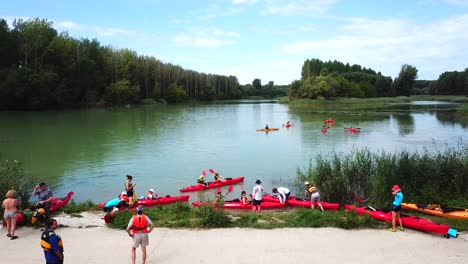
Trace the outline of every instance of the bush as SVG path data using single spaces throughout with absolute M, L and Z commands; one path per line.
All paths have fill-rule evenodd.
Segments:
M 68 214 L 74 214 L 86 211 L 93 209 L 98 209 L 94 203 L 92 201 L 88 200 L 84 202 L 78 203 L 76 203 L 76 201 L 72 199 L 66 206 L 62 208 L 62 211 Z
M 26 178 L 20 162 L 16 160 L 12 161 L 7 160 L 0 162 L 0 196 L 4 198 L 8 190 L 14 190 L 17 192 L 17 196 L 22 198 L 22 208 L 30 207 L 28 203 L 32 191 L 34 187 L 34 179 Z

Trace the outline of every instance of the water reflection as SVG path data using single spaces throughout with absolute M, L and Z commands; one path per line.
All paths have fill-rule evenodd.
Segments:
M 397 124 L 399 128 L 399 134 L 403 136 L 408 135 L 414 133 L 415 125 L 414 119 L 412 115 L 410 114 L 405 114 L 399 113 L 397 114 L 392 114 L 391 116 L 395 121 Z

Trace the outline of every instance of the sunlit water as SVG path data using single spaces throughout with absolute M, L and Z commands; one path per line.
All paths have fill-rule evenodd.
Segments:
M 333 115 L 337 122 L 324 136 L 321 132 L 326 115 L 293 112 L 285 105 L 269 102 L 263 103 L 243 101 L 236 103 L 166 106 L 145 106 L 132 108 L 78 111 L 46 112 L 0 112 L 0 159 L 21 160 L 28 175 L 50 184 L 56 196 L 62 196 L 70 190 L 75 192 L 75 199 L 79 201 L 90 199 L 96 202 L 103 202 L 113 198 L 122 191 L 127 174 L 134 175 L 137 195 L 144 195 L 148 188 L 155 188 L 159 195 L 179 195 L 179 189 L 194 184 L 203 169 L 207 171 L 209 180 L 213 179 L 208 168 L 218 171 L 225 177 L 246 176 L 242 187 L 238 184 L 230 198 L 238 197 L 243 187 L 250 193 L 256 179 L 261 179 L 267 192 L 273 187 L 291 185 L 295 178 L 296 170 L 305 168 L 319 153 L 326 155 L 334 151 L 338 153 L 349 153 L 352 149 L 367 148 L 371 150 L 392 152 L 403 150 L 416 151 L 441 149 L 456 146 L 468 141 L 468 128 L 453 121 L 453 112 L 444 110 L 444 104 L 431 102 L 427 104 L 419 102 L 394 107 L 395 109 L 408 108 L 410 112 L 396 112 L 376 114 Z M 212 191 L 191 193 L 191 202 L 212 195 Z M 345 133 L 344 128 L 350 126 L 360 127 L 362 132 L 358 134 Z M 266 125 L 281 128 L 276 132 L 255 132 Z M 288 129 L 281 126 L 288 121 L 296 125 Z

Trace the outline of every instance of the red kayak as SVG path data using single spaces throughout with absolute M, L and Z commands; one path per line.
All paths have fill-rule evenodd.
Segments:
M 448 232 L 450 227 L 448 225 L 438 224 L 426 219 L 417 217 L 415 216 L 411 216 L 401 215 L 401 218 L 403 226 L 406 227 L 423 231 L 428 232 L 440 234 L 446 236 Z M 345 205 L 345 209 L 350 210 L 356 211 L 360 215 L 364 214 L 368 214 L 376 220 L 384 222 L 392 222 L 392 217 L 391 212 L 384 212 L 379 210 L 375 211 L 369 211 L 364 207 L 356 207 L 353 205 Z
M 344 128 L 344 131 L 347 132 L 353 133 L 357 133 L 361 132 L 361 129 L 360 128 L 356 128 L 351 127 L 347 128 Z
M 134 208 L 138 205 L 142 205 L 146 207 L 149 206 L 153 206 L 167 204 L 178 202 L 184 202 L 188 201 L 190 196 L 188 195 L 183 195 L 181 196 L 167 196 L 161 197 L 154 199 L 138 199 L 138 203 L 134 203 L 132 207 L 130 208 Z M 96 205 L 97 207 L 104 208 L 106 204 L 107 203 L 101 203 Z M 128 198 L 126 201 L 128 202 Z
M 286 200 L 286 204 L 290 206 L 296 207 L 300 207 L 311 208 L 311 201 L 309 200 L 305 200 L 292 196 L 291 196 Z M 340 206 L 340 205 L 335 203 L 321 202 L 322 206 L 324 210 L 338 210 Z M 262 201 L 274 202 L 279 203 L 279 198 L 268 195 L 264 195 L 262 199 L 264 200 Z M 318 208 L 318 204 L 314 202 L 314 206 Z
M 74 193 L 73 192 L 69 192 L 66 197 L 62 198 L 55 198 L 51 201 L 50 210 L 51 213 L 56 211 L 67 204 L 71 199 Z M 17 216 L 17 224 L 21 224 L 25 221 L 26 217 L 24 216 L 25 212 L 27 214 L 32 214 L 32 211 L 35 211 L 35 207 L 25 209 L 23 212 L 19 212 Z M 4 225 L 6 225 L 6 223 L 4 220 Z
M 184 192 L 199 191 L 208 189 L 213 188 L 217 188 L 222 186 L 231 185 L 236 183 L 241 182 L 244 180 L 244 176 L 240 176 L 242 177 L 235 178 L 228 180 L 226 179 L 225 181 L 221 182 L 211 182 L 206 186 L 200 185 L 196 185 L 187 187 L 180 189 L 180 192 Z
M 325 124 L 329 124 L 337 122 L 335 121 L 337 120 L 330 119 L 326 119 L 324 122 Z
M 252 203 L 245 205 L 240 201 L 236 202 L 237 201 L 228 201 L 224 203 L 223 208 L 226 209 L 252 209 Z M 276 209 L 283 208 L 287 205 L 274 202 L 262 201 L 261 205 L 261 209 Z M 195 202 L 191 204 L 195 207 L 201 206 L 203 205 L 207 205 L 207 203 L 205 202 Z

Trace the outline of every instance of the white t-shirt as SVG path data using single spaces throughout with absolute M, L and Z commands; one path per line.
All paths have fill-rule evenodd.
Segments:
M 286 194 L 290 193 L 290 190 L 284 187 L 278 187 L 277 189 L 279 197 L 280 202 L 282 202 L 286 200 Z
M 263 192 L 263 187 L 261 185 L 257 184 L 253 189 L 252 195 L 255 200 L 259 200 L 260 201 L 262 200 Z

